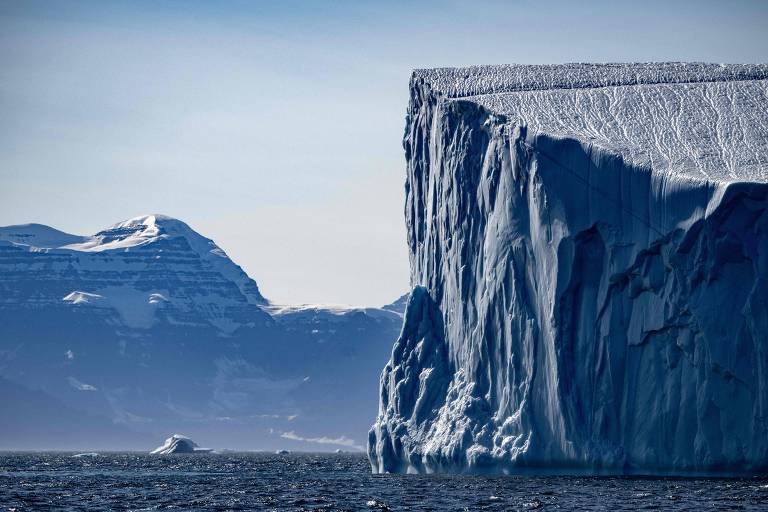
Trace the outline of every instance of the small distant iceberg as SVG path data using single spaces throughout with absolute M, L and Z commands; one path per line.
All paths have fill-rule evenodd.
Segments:
M 150 454 L 156 454 L 160 455 L 184 453 L 209 453 L 213 450 L 206 448 L 202 448 L 189 438 L 183 435 L 175 434 L 166 439 L 163 445 L 151 451 Z
M 92 452 L 88 452 L 86 453 L 81 453 L 75 454 L 71 457 L 76 458 L 83 458 L 98 457 L 100 453 Z
M 292 453 L 288 450 L 282 449 L 275 451 L 276 455 L 289 455 Z

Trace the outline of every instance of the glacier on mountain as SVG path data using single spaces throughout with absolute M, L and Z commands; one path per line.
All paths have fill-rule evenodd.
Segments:
M 493 472 L 556 471 L 650 473 L 730 473 L 768 470 L 768 66 L 667 63 L 614 65 L 490 66 L 415 71 L 412 77 L 404 143 L 407 166 L 405 211 L 413 288 L 407 304 L 403 328 L 381 377 L 379 414 L 369 436 L 368 455 L 374 472 Z

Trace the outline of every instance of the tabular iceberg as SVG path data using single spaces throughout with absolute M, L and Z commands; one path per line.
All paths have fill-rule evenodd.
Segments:
M 404 144 L 407 166 L 405 211 L 413 288 L 406 307 L 404 327 L 381 377 L 379 414 L 369 436 L 369 455 L 373 472 L 487 472 L 560 471 L 659 473 L 758 472 L 768 469 L 768 65 L 667 64 L 500 66 L 415 71 L 412 77 Z

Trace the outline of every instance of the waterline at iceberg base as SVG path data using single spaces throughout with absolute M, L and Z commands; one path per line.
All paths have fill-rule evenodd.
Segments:
M 677 474 L 753 473 L 768 470 L 768 79 L 768 66 L 729 66 L 698 64 L 510 66 L 415 71 L 412 80 L 404 144 L 407 163 L 405 210 L 413 287 L 402 332 L 381 377 L 380 411 L 369 436 L 369 455 L 373 472 L 563 472 Z

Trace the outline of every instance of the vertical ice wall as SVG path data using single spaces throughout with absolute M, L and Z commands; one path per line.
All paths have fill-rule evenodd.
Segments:
M 740 127 L 751 154 L 749 172 L 726 180 L 716 166 L 732 145 L 710 137 L 691 149 L 702 132 L 695 119 L 680 119 L 681 107 L 656 118 L 657 123 L 677 122 L 676 135 L 647 149 L 649 166 L 632 153 L 596 143 L 622 115 L 622 104 L 647 111 L 630 118 L 643 120 L 654 102 L 690 107 L 685 74 L 660 64 L 630 71 L 646 79 L 641 85 L 623 76 L 603 81 L 614 87 L 647 87 L 651 89 L 609 92 L 623 101 L 602 116 L 604 124 L 591 136 L 578 136 L 555 115 L 559 129 L 532 115 L 551 99 L 499 95 L 493 88 L 526 83 L 492 76 L 469 98 L 456 97 L 461 80 L 480 69 L 417 72 L 413 75 L 404 144 L 407 163 L 405 210 L 413 285 L 402 333 L 381 376 L 380 412 L 369 436 L 369 455 L 374 472 L 575 470 L 666 473 L 759 471 L 768 467 L 768 188 L 765 177 L 766 122 Z M 745 70 L 711 67 L 696 76 L 716 88 L 728 81 L 731 99 L 707 102 L 719 117 L 719 133 L 734 137 L 734 105 L 752 101 L 766 118 L 765 67 L 753 68 L 759 76 L 717 76 L 716 69 L 737 73 Z M 710 155 L 705 171 L 712 179 L 695 177 L 702 169 L 675 169 L 680 153 Z M 652 146 L 655 128 L 624 124 L 624 133 L 639 133 L 640 146 Z M 488 108 L 508 100 L 521 112 Z M 577 89 L 605 87 L 587 77 Z

